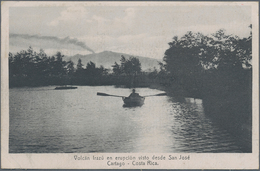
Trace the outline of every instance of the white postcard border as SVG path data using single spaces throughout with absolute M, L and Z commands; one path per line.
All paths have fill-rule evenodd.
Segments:
M 19 1 L 13 2 L 1 1 L 1 15 L 2 23 L 1 32 L 2 36 L 1 41 L 1 119 L 1 168 L 8 169 L 12 169 L 16 168 L 23 169 L 258 169 L 259 167 L 259 86 L 259 65 L 259 44 L 258 46 L 259 38 L 258 32 L 259 28 L 258 17 L 259 12 L 258 6 L 258 2 L 185 2 L 105 2 L 25 2 Z M 8 152 L 9 128 L 9 96 L 8 73 L 9 34 L 9 7 L 14 6 L 58 6 L 81 5 L 89 5 L 130 5 L 184 5 L 247 5 L 252 7 L 252 26 L 253 38 L 252 42 L 253 46 L 253 58 L 252 62 L 253 66 L 253 115 L 252 144 L 253 146 L 252 153 L 201 153 L 183 153 L 179 154 L 175 153 L 141 153 L 80 153 L 72 154 L 68 153 L 48 154 L 42 153 L 44 154 L 27 153 L 21 154 L 11 154 Z M 140 155 L 152 158 L 153 155 L 158 156 L 165 156 L 168 160 L 159 160 L 157 161 L 159 165 L 133 165 L 133 160 L 125 160 L 125 165 L 120 167 L 118 166 L 108 166 L 109 157 L 113 157 L 113 162 L 115 157 L 125 157 L 129 156 L 138 158 Z M 178 157 L 181 155 L 186 156 L 190 156 L 190 160 L 184 161 L 169 160 L 169 155 Z M 103 157 L 104 160 L 93 160 L 93 156 L 98 157 Z M 82 160 L 76 160 L 75 156 L 82 157 Z M 91 160 L 83 160 L 84 158 L 90 157 Z

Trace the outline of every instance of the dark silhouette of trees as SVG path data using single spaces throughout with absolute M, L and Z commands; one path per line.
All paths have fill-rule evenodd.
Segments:
M 67 71 L 66 70 L 67 75 L 72 76 L 73 75 L 75 71 L 74 64 L 70 59 L 67 63 L 66 67 Z
M 122 55 L 120 61 L 121 61 L 121 65 L 120 65 L 115 62 L 115 63 L 116 64 L 112 65 L 114 74 L 117 75 L 123 74 L 132 76 L 133 75 L 137 75 L 141 73 L 141 64 L 138 58 L 134 57 L 129 57 L 131 58 L 127 59 Z
M 30 46 L 27 50 L 23 50 L 15 54 L 9 53 L 9 82 L 10 87 L 31 86 L 57 85 L 76 84 L 76 83 L 88 85 L 88 83 L 92 85 L 96 83 L 99 84 L 96 80 L 95 83 L 92 81 L 96 76 L 95 80 L 100 79 L 102 76 L 107 74 L 107 70 L 102 65 L 100 68 L 96 68 L 95 64 L 92 62 L 88 63 L 87 67 L 88 68 L 84 69 L 80 58 L 75 70 L 74 64 L 71 60 L 67 62 L 63 60 L 64 55 L 58 52 L 53 56 L 47 56 L 45 52 L 41 49 L 39 53 L 35 52 Z
M 209 36 L 205 36 L 200 33 L 195 33 L 189 32 L 179 39 L 178 37 L 174 37 L 172 42 L 169 43 L 170 48 L 166 50 L 165 55 L 163 59 L 165 63 L 163 67 L 169 74 L 175 84 L 180 85 L 188 96 L 198 96 L 202 97 L 205 93 L 205 89 L 213 86 L 214 85 L 209 86 L 209 82 L 220 85 L 213 88 L 216 89 L 222 89 L 224 85 L 230 90 L 239 89 L 245 80 L 243 76 L 251 67 L 251 37 L 240 39 L 239 37 L 231 35 L 226 35 L 224 30 L 220 30 Z M 233 80 L 233 84 L 229 82 Z M 217 74 L 214 77 L 213 74 Z
M 35 52 L 30 46 L 25 52 L 25 50 L 21 51 L 16 54 L 9 53 L 9 75 L 10 87 L 17 86 L 37 86 L 57 84 L 62 84 L 63 77 L 69 74 L 73 74 L 71 61 L 67 63 L 67 62 L 63 61 L 63 55 L 59 52 L 54 56 L 48 57 L 45 52 L 41 49 L 39 53 Z
M 131 57 L 127 59 L 123 56 L 121 57 L 120 64 L 116 63 L 112 66 L 112 72 L 108 69 L 101 66 L 97 67 L 95 63 L 91 61 L 84 66 L 79 58 L 77 64 L 74 64 L 71 60 L 67 61 L 63 60 L 64 55 L 59 52 L 52 56 L 48 56 L 41 48 L 39 52 L 35 52 L 30 46 L 27 50 L 23 50 L 15 54 L 9 52 L 9 77 L 10 87 L 31 86 L 59 85 L 68 85 L 66 84 L 75 85 L 120 85 L 129 87 L 136 86 L 148 86 L 155 81 L 151 81 L 152 77 L 148 77 L 148 75 L 146 72 L 142 72 L 141 65 L 139 59 L 135 57 Z M 159 70 L 158 73 L 162 73 Z
M 133 87 L 138 86 L 138 85 L 140 81 L 136 81 L 142 79 L 138 79 L 142 74 L 141 64 L 138 58 L 134 57 L 129 57 L 131 58 L 127 59 L 122 55 L 120 60 L 121 64 L 120 65 L 115 62 L 115 63 L 116 64 L 112 65 L 113 69 L 113 73 L 116 77 L 116 84 L 125 85 L 128 87 Z
M 125 58 L 122 54 L 121 63 L 121 68 L 124 74 L 129 75 L 136 75 L 141 73 L 141 64 L 138 58 L 132 57 L 128 58 L 130 59 L 125 59 Z
M 77 71 L 83 70 L 83 66 L 82 61 L 83 60 L 79 59 L 77 65 L 77 69 L 76 67 Z
M 171 81 L 166 84 L 166 90 L 176 95 L 180 95 L 188 97 L 201 98 L 203 99 L 203 104 L 206 114 L 212 116 L 214 120 L 218 120 L 221 126 L 226 127 L 230 127 L 231 131 L 235 132 L 237 136 L 243 135 L 243 137 L 251 141 L 250 131 L 243 130 L 241 125 L 253 126 L 251 125 L 252 117 L 252 67 L 251 63 L 252 57 L 252 34 L 247 38 L 240 38 L 237 36 L 231 35 L 227 35 L 224 30 L 220 30 L 213 34 L 206 36 L 200 33 L 195 33 L 189 32 L 180 38 L 174 37 L 172 42 L 169 43 L 170 48 L 165 51 L 165 55 L 163 59 L 164 63 L 161 64 L 161 69 Z
M 122 71 L 120 66 L 116 61 L 114 65 L 112 65 L 113 69 L 113 73 L 118 76 L 119 75 L 123 74 L 122 73 Z
M 82 64 L 82 60 L 80 59 L 78 59 L 78 62 L 76 68 L 75 74 L 77 77 L 81 77 L 84 76 L 84 70 L 83 66 L 85 65 Z
M 199 90 L 198 89 L 201 85 L 201 81 L 200 77 L 203 70 L 202 62 L 203 54 L 205 49 L 206 39 L 201 33 L 195 33 L 189 32 L 179 39 L 178 37 L 174 37 L 172 42 L 169 43 L 170 48 L 166 50 L 165 55 L 163 59 L 166 64 L 160 67 L 164 67 L 166 72 L 168 72 L 175 85 L 178 85 L 184 89 L 178 92 L 183 92 L 185 89 L 185 95 L 189 95 L 192 92 L 197 94 Z
M 65 74 L 66 72 L 65 65 L 66 67 L 66 61 L 63 61 L 63 59 L 64 55 L 63 55 L 59 52 L 57 52 L 55 56 L 56 58 L 56 59 L 53 64 L 54 64 L 53 69 L 53 73 L 58 76 L 61 76 Z

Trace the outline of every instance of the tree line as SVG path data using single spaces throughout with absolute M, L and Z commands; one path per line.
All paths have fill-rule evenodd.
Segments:
M 166 82 L 164 82 L 164 86 L 167 91 L 175 96 L 180 96 L 198 98 L 203 99 L 203 106 L 206 114 L 212 116 L 213 120 L 218 120 L 221 127 L 230 127 L 236 136 L 248 141 L 247 146 L 249 145 L 248 149 L 251 149 L 250 143 L 252 132 L 252 31 L 247 38 L 239 38 L 238 36 L 226 34 L 224 30 L 220 30 L 211 35 L 205 35 L 198 33 L 189 32 L 180 38 L 176 37 L 169 43 L 169 47 L 165 52 L 162 64 L 161 62 L 161 72 L 165 73 L 164 75 Z
M 33 86 L 60 85 L 114 85 L 139 86 L 134 83 L 141 75 L 145 75 L 141 68 L 141 64 L 138 58 L 134 57 L 127 59 L 123 56 L 121 58 L 121 63 L 120 65 L 115 62 L 115 65 L 112 66 L 112 71 L 102 66 L 97 67 L 96 64 L 91 61 L 86 64 L 85 68 L 81 61 L 83 60 L 79 59 L 76 65 L 71 60 L 67 61 L 62 60 L 64 56 L 59 51 L 53 56 L 49 56 L 41 49 L 39 53 L 35 51 L 30 46 L 27 50 L 23 50 L 15 54 L 9 53 L 9 83 L 10 87 Z
M 180 94 L 187 96 L 198 97 L 205 96 L 206 93 L 220 92 L 223 88 L 229 91 L 237 91 L 244 90 L 249 86 L 246 84 L 250 83 L 252 68 L 251 64 L 252 54 L 252 34 L 247 38 L 239 38 L 238 36 L 228 35 L 222 29 L 211 35 L 205 35 L 198 33 L 189 32 L 180 38 L 175 36 L 172 42 L 169 43 L 169 47 L 165 52 L 162 63 L 159 63 L 160 70 L 155 69 L 148 73 L 142 71 L 141 64 L 137 57 L 132 57 L 128 59 L 122 56 L 119 65 L 116 61 L 112 67 L 112 72 L 102 66 L 98 67 L 91 60 L 84 68 L 80 58 L 76 66 L 72 61 L 63 61 L 64 56 L 59 52 L 55 55 L 50 57 L 42 50 L 38 53 L 34 51 L 31 47 L 16 54 L 9 53 L 9 68 L 10 86 L 28 86 L 51 85 L 67 84 L 96 85 L 126 84 L 126 79 L 129 83 L 138 85 L 138 76 L 143 78 L 139 80 L 146 80 L 148 86 L 152 82 L 164 87 L 178 89 Z
M 159 63 L 161 69 L 143 73 L 140 61 L 135 57 L 131 57 L 127 59 L 122 55 L 119 65 L 116 61 L 112 67 L 112 71 L 101 66 L 97 68 L 96 64 L 90 61 L 84 68 L 80 58 L 76 66 L 72 61 L 64 61 L 63 58 L 65 56 L 58 52 L 53 56 L 49 56 L 42 50 L 38 53 L 34 51 L 31 47 L 15 54 L 9 53 L 9 73 L 10 87 L 23 86 L 33 86 L 56 85 L 72 84 L 87 85 L 116 85 L 141 86 L 151 86 L 151 84 L 156 84 L 166 89 L 178 89 L 178 93 L 185 96 L 197 97 L 201 97 L 214 92 L 221 92 L 224 88 L 228 91 L 236 91 L 245 90 L 248 86 L 250 88 L 252 67 L 251 65 L 252 53 L 252 34 L 247 38 L 241 38 L 231 35 L 226 35 L 223 29 L 211 35 L 204 35 L 201 33 L 188 32 L 179 39 L 176 35 L 169 44 L 169 48 L 165 52 L 162 63 Z
M 162 69 L 165 71 L 172 81 L 171 83 L 181 87 L 187 96 L 200 97 L 206 95 L 205 93 L 221 92 L 222 89 L 232 92 L 233 91 L 240 91 L 245 89 L 251 81 L 249 81 L 252 70 L 251 59 L 252 61 L 252 34 L 247 38 L 240 38 L 237 36 L 227 35 L 224 30 L 220 30 L 210 36 L 206 36 L 200 33 L 195 33 L 189 32 L 180 38 L 174 37 L 172 42 L 169 43 L 170 48 L 166 50 L 163 60 L 164 61 Z

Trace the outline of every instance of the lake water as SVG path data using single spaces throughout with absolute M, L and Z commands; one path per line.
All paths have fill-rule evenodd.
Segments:
M 174 153 L 189 152 L 193 153 L 220 152 L 243 152 L 242 148 L 238 145 L 236 140 L 225 130 L 214 124 L 210 119 L 205 116 L 203 109 L 202 101 L 198 99 L 186 99 L 181 102 L 172 97 L 164 96 L 147 97 L 143 106 L 130 108 L 124 107 L 122 99 L 117 97 L 112 97 L 96 96 L 97 92 L 126 96 L 131 93 L 131 89 L 117 88 L 110 86 L 78 86 L 78 89 L 68 90 L 54 90 L 54 86 L 29 88 L 16 88 L 10 89 L 10 120 L 9 153 L 81 153 L 100 152 L 104 153 L 113 152 L 121 153 L 130 152 L 147 152 Z M 150 95 L 164 92 L 158 90 L 146 88 L 137 88 L 136 91 L 141 95 Z

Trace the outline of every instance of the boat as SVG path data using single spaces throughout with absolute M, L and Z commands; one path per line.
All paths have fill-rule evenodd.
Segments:
M 68 86 L 70 87 L 64 86 L 59 86 L 61 87 L 56 87 L 55 90 L 60 90 L 73 89 L 77 89 L 77 87 Z
M 134 88 L 133 91 L 128 97 L 116 95 L 107 94 L 105 93 L 97 92 L 97 95 L 102 96 L 107 96 L 118 97 L 122 98 L 122 99 L 124 103 L 123 107 L 129 107 L 142 106 L 144 103 L 145 97 L 158 96 L 164 96 L 168 94 L 164 93 L 161 93 L 152 95 L 140 96 L 137 92 L 136 94 Z
M 142 106 L 144 103 L 145 97 L 140 96 L 138 97 L 122 97 L 122 98 L 124 102 L 124 106 L 130 107 L 137 106 Z

